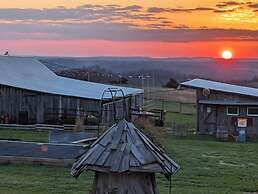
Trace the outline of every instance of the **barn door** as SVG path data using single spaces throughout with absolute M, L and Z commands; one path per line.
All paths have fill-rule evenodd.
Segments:
M 208 127 L 209 132 L 216 132 L 217 122 L 217 107 L 214 105 L 205 105 L 204 108 L 204 122 L 209 128 Z

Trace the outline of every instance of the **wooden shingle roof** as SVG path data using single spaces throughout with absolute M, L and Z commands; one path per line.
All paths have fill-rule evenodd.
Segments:
M 168 178 L 179 170 L 180 167 L 171 159 L 159 148 L 152 143 L 143 133 L 142 131 L 136 128 L 133 124 L 126 121 L 127 120 L 123 120 L 114 125 L 103 134 L 90 148 L 80 159 L 75 162 L 72 168 L 71 172 L 72 176 L 77 177 L 84 171 L 93 170 L 91 171 L 106 172 L 120 173 L 127 172 L 141 172 L 162 173 Z

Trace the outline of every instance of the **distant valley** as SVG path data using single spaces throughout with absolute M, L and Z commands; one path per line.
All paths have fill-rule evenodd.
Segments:
M 137 76 L 143 75 L 155 78 L 157 84 L 162 85 L 171 77 L 176 79 L 179 81 L 196 77 L 211 79 L 222 81 L 232 81 L 236 82 L 246 80 L 251 80 L 258 76 L 258 59 L 242 59 L 226 60 L 210 58 L 169 58 L 165 59 L 145 58 L 137 57 L 133 58 L 99 57 L 78 58 L 56 57 L 39 57 L 39 59 L 45 63 L 48 67 L 57 72 L 57 71 L 71 69 L 82 69 L 87 68 L 96 70 L 97 69 L 105 70 L 105 71 L 116 75 L 120 75 L 137 78 Z

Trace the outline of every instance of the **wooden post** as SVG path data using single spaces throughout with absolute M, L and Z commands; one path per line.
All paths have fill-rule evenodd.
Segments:
M 77 103 L 76 112 L 76 118 L 79 119 L 80 117 L 80 99 L 77 99 Z
M 170 184 L 169 187 L 169 194 L 172 194 L 172 176 L 170 176 L 169 183 Z
M 132 97 L 133 96 L 129 97 L 128 102 L 128 110 L 124 110 L 129 112 L 127 112 L 128 116 L 128 120 L 131 121 L 132 119 Z
M 37 111 L 37 123 L 44 123 L 44 104 L 43 99 L 41 94 L 39 95 L 38 96 Z
M 58 116 L 59 122 L 62 122 L 62 96 L 59 96 L 59 101 L 58 112 Z

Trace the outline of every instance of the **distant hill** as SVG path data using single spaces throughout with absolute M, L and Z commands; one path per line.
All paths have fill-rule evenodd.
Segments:
M 136 57 L 130 58 L 124 57 L 88 57 L 83 58 L 59 57 L 39 57 L 39 59 L 46 63 L 49 67 L 55 71 L 67 69 L 94 68 L 98 67 L 99 68 L 104 69 L 115 74 L 120 74 L 129 76 L 132 75 L 135 77 L 142 75 L 148 75 L 152 76 L 157 73 L 156 77 L 160 85 L 164 83 L 171 77 L 175 78 L 179 80 L 195 77 L 199 77 L 224 81 L 235 80 L 248 80 L 253 78 L 258 75 L 258 59 L 237 59 L 226 61 L 226 60 L 210 58 L 169 58 L 161 59 Z

